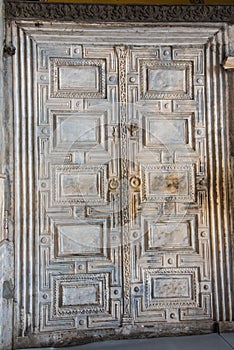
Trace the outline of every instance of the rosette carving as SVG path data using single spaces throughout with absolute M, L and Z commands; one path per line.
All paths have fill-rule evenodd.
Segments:
M 112 192 L 113 191 L 117 190 L 119 186 L 119 182 L 118 178 L 111 178 L 109 181 L 109 188 Z
M 135 189 L 139 189 L 139 188 L 141 185 L 141 180 L 139 176 L 134 176 L 130 178 L 130 183 L 131 187 Z

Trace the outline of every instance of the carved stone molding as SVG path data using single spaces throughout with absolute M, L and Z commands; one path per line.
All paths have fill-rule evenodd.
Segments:
M 223 22 L 234 23 L 234 5 L 134 5 L 90 4 L 66 3 L 68 4 L 56 3 L 36 3 L 32 1 L 23 2 L 19 1 L 6 1 L 5 11 L 7 19 L 31 19 L 48 20 L 94 22 L 92 21 L 101 22 L 165 22 L 169 21 L 178 22 L 182 22 L 186 21 L 193 22 Z

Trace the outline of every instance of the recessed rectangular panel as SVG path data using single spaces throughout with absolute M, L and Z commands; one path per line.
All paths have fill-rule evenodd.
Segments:
M 65 66 L 67 67 L 61 67 L 58 69 L 59 73 L 59 88 L 60 90 L 71 89 L 79 89 L 96 92 L 98 91 L 98 68 L 94 66 L 70 66 L 72 67 Z
M 98 224 L 88 222 L 80 224 L 56 224 L 56 240 L 57 244 L 58 256 L 80 256 L 84 255 L 91 256 L 89 255 L 98 256 L 103 255 L 103 251 L 106 233 L 102 223 Z
M 57 149 L 69 152 L 69 150 L 84 148 L 89 149 L 98 145 L 103 144 L 105 135 L 105 126 L 104 115 L 99 113 L 65 113 L 61 112 L 53 115 L 53 133 L 54 137 L 53 140 L 55 150 Z
M 155 143 L 166 144 L 178 144 L 185 143 L 186 141 L 186 136 L 185 134 L 186 130 L 186 126 L 184 121 L 179 120 L 173 121 L 173 122 L 167 119 L 168 120 L 150 120 L 149 123 L 149 131 L 150 129 L 149 137 L 149 141 L 147 145 L 154 145 Z
M 141 99 L 193 99 L 192 65 L 192 62 L 186 61 L 163 61 L 152 59 L 140 59 L 140 95 Z
M 188 146 L 192 148 L 192 124 L 191 115 L 175 115 L 172 114 L 168 115 L 148 115 L 144 116 L 143 121 L 143 142 L 144 146 L 152 148 L 165 148 L 178 149 L 184 148 L 185 152 Z
M 110 312 L 109 311 L 109 297 L 110 299 L 109 290 L 109 273 L 89 273 L 85 274 L 79 273 L 81 274 L 65 274 L 51 275 L 51 284 L 53 289 L 52 308 L 54 318 L 68 317 L 79 315 L 96 315 Z
M 163 276 L 159 277 L 152 278 L 152 292 L 153 290 L 152 297 L 154 299 L 164 299 L 185 298 L 191 298 L 191 293 L 190 278 L 186 277 L 161 277 Z
M 147 79 L 148 83 L 148 91 L 163 92 L 167 92 L 167 93 L 176 91 L 180 91 L 182 93 L 186 93 L 186 78 L 185 71 L 180 69 L 173 69 L 169 70 L 165 69 L 161 69 L 157 68 L 159 69 L 148 69 L 148 75 Z
M 198 295 L 199 291 L 198 280 L 198 273 L 197 268 L 157 268 L 156 269 L 150 268 L 143 271 L 144 273 L 145 290 L 144 299 L 145 300 L 144 307 L 147 309 L 169 308 L 184 307 L 196 307 L 198 304 Z
M 62 204 L 66 205 L 73 204 L 87 204 L 104 203 L 106 195 L 106 166 L 61 165 L 62 166 L 53 166 L 53 189 L 52 196 L 54 204 Z
M 97 183 L 97 174 L 91 174 L 87 173 L 73 174 L 69 175 L 65 174 L 61 174 L 60 180 L 62 181 L 60 182 L 61 188 L 61 196 L 64 197 L 72 197 L 72 198 L 76 196 L 82 197 L 97 196 L 99 192 L 98 190 Z
M 163 201 L 169 198 L 175 201 L 188 201 L 190 202 L 195 200 L 195 184 L 194 167 L 191 163 L 191 165 L 157 165 L 141 166 L 144 170 L 143 179 L 143 200 L 151 202 L 154 201 Z
M 105 85 L 106 81 L 106 64 L 105 60 L 99 59 L 66 58 L 62 58 L 50 57 L 50 98 L 106 98 L 106 89 Z
M 62 124 L 61 125 L 61 140 L 63 143 L 70 142 L 80 142 L 97 143 L 96 126 L 97 128 L 97 119 L 92 118 L 92 119 L 86 117 L 86 119 L 77 117 L 78 118 L 70 118 L 66 120 L 63 120 Z
M 166 196 L 173 195 L 188 195 L 189 191 L 188 185 L 188 178 L 186 173 L 182 171 L 174 171 L 172 172 L 168 171 L 162 172 L 164 171 L 160 172 L 152 172 L 148 174 L 148 178 L 149 192 L 153 194 L 161 194 Z
M 191 248 L 194 231 L 192 227 L 192 222 L 189 220 L 180 219 L 175 220 L 168 218 L 164 221 L 152 222 L 148 222 L 147 239 L 147 249 L 151 250 L 160 249 L 160 250 L 167 249 L 173 249 L 178 250 L 180 249 Z
M 98 298 L 99 290 L 98 285 L 86 285 L 82 286 L 77 284 L 78 285 L 73 285 L 65 286 L 67 285 L 62 285 L 62 301 L 61 306 L 74 306 L 90 304 L 98 304 Z

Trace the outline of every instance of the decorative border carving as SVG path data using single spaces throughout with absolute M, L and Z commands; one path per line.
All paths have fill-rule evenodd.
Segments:
M 53 297 L 52 308 L 53 313 L 52 317 L 70 317 L 78 315 L 84 315 L 109 313 L 109 292 L 110 294 L 109 285 L 109 273 L 102 273 L 100 274 L 87 274 L 65 275 L 58 275 L 52 276 L 53 293 Z M 79 304 L 72 306 L 68 307 L 62 306 L 62 301 L 61 288 L 62 284 L 67 285 L 67 287 L 75 285 L 78 288 L 79 285 L 84 286 L 101 284 L 99 300 L 97 304 L 86 304 L 81 306 L 80 308 Z
M 179 202 L 185 202 L 183 201 L 191 202 L 195 202 L 195 168 L 194 164 L 182 164 L 184 165 L 178 164 L 162 164 L 158 165 L 142 165 L 143 176 L 143 180 L 142 201 L 145 202 L 162 202 L 166 201 Z M 151 172 L 155 173 L 156 171 L 167 173 L 179 171 L 177 172 L 183 172 L 187 175 L 188 185 L 188 194 L 164 194 L 150 193 L 149 188 L 148 179 L 147 175 L 151 173 Z
M 127 142 L 128 144 L 127 135 L 127 89 L 127 58 L 129 54 L 128 48 L 123 46 L 116 47 L 116 52 L 118 57 L 119 69 L 119 103 L 120 133 L 121 147 L 120 151 L 121 159 L 121 175 L 122 179 L 121 192 L 121 198 L 122 214 L 121 218 L 123 246 L 122 250 L 123 254 L 123 293 L 124 297 L 123 314 L 123 319 L 127 319 L 131 318 L 130 301 L 131 296 L 130 295 L 131 273 L 130 266 L 130 259 L 131 251 L 130 253 L 129 234 L 129 207 L 128 196 L 125 194 L 128 193 L 128 165 Z
M 192 62 L 182 61 L 160 61 L 153 59 L 146 59 L 144 60 L 140 60 L 140 82 L 141 80 L 140 87 L 141 87 L 140 96 L 141 99 L 151 100 L 156 99 L 193 99 L 192 69 Z M 156 70 L 158 69 L 168 71 L 172 70 L 185 71 L 185 91 L 176 91 L 172 92 L 166 91 L 159 92 L 152 90 L 148 90 L 148 70 Z
M 151 269 L 149 268 L 144 270 L 145 292 L 145 308 L 148 309 L 168 308 L 198 307 L 198 303 L 199 301 L 198 296 L 199 292 L 198 277 L 198 272 L 197 268 L 191 268 L 169 268 Z M 191 279 L 191 298 L 184 298 L 184 301 L 180 298 L 165 298 L 165 302 L 159 299 L 152 299 L 151 294 L 152 287 L 151 283 L 151 279 L 157 277 L 164 276 L 164 278 L 169 277 L 173 278 L 177 276 L 179 277 L 186 276 Z
M 71 58 L 50 58 L 51 86 L 50 97 L 57 98 L 106 98 L 105 84 L 106 86 L 106 77 L 105 73 L 106 69 L 104 60 L 87 59 Z M 59 82 L 58 78 L 59 74 L 59 68 L 62 67 L 96 67 L 98 70 L 98 91 L 86 91 L 82 88 L 78 89 L 69 89 L 66 91 L 59 88 Z
M 68 206 L 73 204 L 80 205 L 90 204 L 94 205 L 100 204 L 104 204 L 107 190 L 106 182 L 107 174 L 106 175 L 107 170 L 105 165 L 97 166 L 87 165 L 57 165 L 53 166 L 52 165 L 53 177 L 52 195 L 53 201 L 53 205 L 61 205 Z M 90 196 L 81 193 L 80 195 L 74 194 L 74 196 L 69 198 L 70 197 L 61 196 L 61 190 L 59 182 L 59 177 L 62 175 L 78 175 L 79 173 L 83 174 L 96 175 L 99 183 L 99 192 L 97 196 L 92 195 Z
M 234 23 L 234 5 L 126 5 L 100 4 L 54 3 L 41 3 L 33 1 L 22 2 L 20 1 L 6 1 L 6 5 L 5 10 L 7 19 L 32 19 L 51 20 L 83 22 L 139 22 L 166 22 L 170 21 L 177 22 L 227 22 Z

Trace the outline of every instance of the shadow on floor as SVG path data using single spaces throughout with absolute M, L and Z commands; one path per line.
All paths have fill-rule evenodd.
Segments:
M 69 347 L 65 347 L 65 349 L 70 350 L 234 350 L 234 333 L 224 333 L 220 335 L 216 333 L 214 334 L 191 336 L 173 337 L 161 338 L 147 339 L 119 340 L 109 341 L 94 343 L 84 345 Z M 44 350 L 58 350 L 62 348 L 53 348 L 44 348 Z M 34 348 L 35 350 L 39 348 Z

